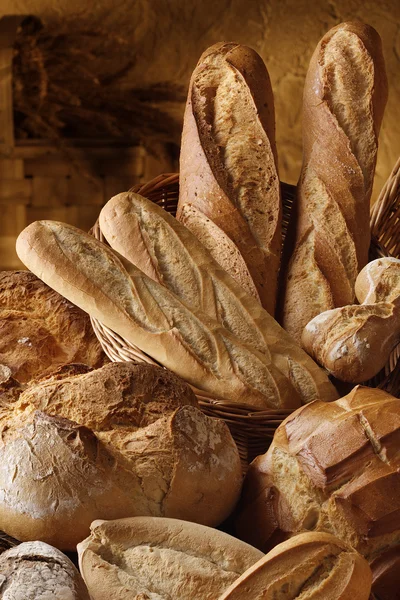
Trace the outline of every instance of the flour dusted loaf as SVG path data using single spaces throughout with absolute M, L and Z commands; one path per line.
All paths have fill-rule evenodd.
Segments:
M 378 137 L 387 97 L 387 81 L 380 37 L 373 28 L 360 22 L 347 22 L 334 27 L 323 37 L 312 56 L 305 84 L 303 108 L 303 162 L 294 214 L 295 228 L 292 257 L 285 276 L 286 288 L 283 300 L 283 326 L 300 343 L 304 326 L 318 314 L 330 309 L 353 303 L 355 281 L 358 273 L 367 262 L 370 237 L 369 217 L 371 196 L 378 146 Z
M 0 600 L 90 600 L 88 592 L 81 576 L 71 561 L 57 549 L 45 543 L 38 541 L 23 543 L 0 554 Z
M 82 362 L 94 367 L 99 367 L 108 362 L 92 329 L 88 316 L 80 309 L 69 302 L 45 284 L 32 273 L 25 271 L 2 271 L 0 275 L 0 363 L 9 367 L 14 377 L 21 382 L 26 382 L 42 372 L 53 368 L 57 365 L 70 362 Z
M 95 521 L 91 526 L 91 536 L 78 545 L 79 563 L 81 571 L 93 600 L 120 600 L 124 599 L 135 600 L 153 599 L 162 600 L 176 599 L 183 600 L 216 600 L 223 591 L 245 571 L 262 557 L 262 552 L 223 532 L 196 524 L 174 519 L 141 517 L 111 521 Z
M 257 458 L 251 465 L 245 483 L 241 506 L 237 519 L 237 530 L 241 537 L 264 551 L 291 534 L 304 530 L 323 531 L 332 533 L 371 560 L 381 552 L 400 543 L 400 401 L 382 390 L 357 386 L 343 399 L 330 403 L 315 402 L 301 408 L 288 417 L 276 431 L 272 444 L 266 454 Z
M 51 221 L 40 221 L 29 225 L 17 238 L 17 251 L 19 256 L 31 270 L 52 287 L 127 340 L 132 342 L 157 361 L 184 378 L 188 383 L 212 396 L 260 408 L 277 407 L 297 408 L 302 402 L 291 380 L 273 363 L 268 355 L 243 342 L 217 321 L 201 311 L 194 312 L 168 289 L 142 272 L 99 241 L 72 226 Z M 295 362 L 291 364 L 283 355 L 284 364 L 297 374 L 293 378 L 298 384 L 313 389 L 313 379 L 308 370 Z M 335 397 L 334 389 L 317 368 L 316 372 L 322 387 L 326 387 L 330 398 Z M 314 387 L 314 394 L 319 395 Z
M 372 574 L 367 561 L 357 552 L 330 534 L 313 532 L 300 534 L 278 545 L 243 574 L 220 596 L 219 600 L 283 600 L 287 599 L 310 600 L 368 600 L 370 594 Z
M 275 139 L 275 124 L 273 96 L 268 72 L 260 56 L 253 49 L 234 43 L 218 43 L 204 52 L 191 78 L 184 120 L 180 161 L 180 193 L 177 216 L 200 240 L 211 252 L 216 260 L 249 292 L 258 297 L 270 314 L 274 314 L 281 247 L 281 202 Z
M 388 362 L 392 350 L 400 342 L 400 260 L 386 257 L 368 263 L 356 278 L 356 289 L 357 297 L 362 304 L 346 306 L 321 313 L 307 324 L 302 335 L 302 344 L 309 354 L 338 379 L 353 383 L 359 383 L 373 378 Z
M 88 535 L 90 523 L 97 518 L 111 519 L 139 515 L 152 515 L 186 519 L 214 526 L 224 520 L 231 512 L 238 498 L 242 481 L 240 460 L 236 446 L 224 422 L 206 417 L 196 407 L 196 400 L 189 386 L 164 369 L 144 364 L 111 363 L 100 369 L 61 378 L 59 374 L 32 385 L 23 391 L 12 407 L 0 411 L 0 529 L 20 540 L 40 539 L 62 549 L 71 550 Z
M 201 311 L 220 323 L 241 341 L 263 354 L 280 373 L 280 380 L 271 373 L 279 389 L 293 385 L 293 395 L 297 394 L 302 404 L 316 399 L 331 400 L 337 398 L 335 390 L 325 374 L 262 307 L 258 301 L 248 293 L 218 265 L 207 250 L 186 227 L 159 206 L 138 194 L 128 192 L 117 195 L 107 203 L 100 213 L 99 221 L 102 232 L 111 246 L 147 275 L 165 286 L 196 314 Z

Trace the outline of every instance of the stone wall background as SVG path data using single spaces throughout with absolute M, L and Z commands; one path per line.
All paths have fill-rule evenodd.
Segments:
M 375 198 L 400 153 L 400 0 L 333 0 L 329 1 L 283 0 L 145 0 L 0 0 L 0 16 L 7 14 L 35 14 L 48 24 L 67 19 L 72 23 L 79 19 L 82 23 L 117 31 L 129 37 L 137 53 L 136 65 L 125 78 L 124 85 L 128 87 L 134 82 L 150 83 L 170 81 L 188 85 L 190 74 L 203 50 L 217 41 L 230 40 L 250 45 L 259 52 L 267 64 L 275 96 L 278 147 L 281 179 L 290 183 L 297 181 L 301 164 L 301 103 L 304 80 L 311 55 L 317 43 L 327 30 L 342 21 L 358 18 L 374 26 L 382 37 L 389 81 L 389 98 L 380 138 L 380 147 L 374 194 Z M 182 118 L 183 106 L 178 116 Z

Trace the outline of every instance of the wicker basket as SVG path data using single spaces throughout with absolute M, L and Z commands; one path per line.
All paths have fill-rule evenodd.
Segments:
M 256 456 L 266 451 L 277 427 L 291 413 L 293 409 L 260 409 L 216 399 L 207 396 L 195 389 L 202 410 L 206 415 L 221 418 L 227 423 L 238 446 L 243 465 L 246 466 Z M 371 259 L 390 254 L 396 256 L 400 255 L 400 159 L 373 209 L 371 216 L 373 239 L 371 246 Z M 92 319 L 93 328 L 104 350 L 113 362 L 124 361 L 145 362 L 157 365 L 155 361 L 135 346 L 96 320 Z M 143 185 L 134 186 L 131 190 L 140 193 L 175 216 L 177 207 L 179 190 L 179 174 L 164 174 Z M 398 359 L 400 354 L 398 346 L 393 352 L 390 360 L 383 371 L 367 384 L 374 387 L 381 387 L 396 395 L 400 390 L 400 363 Z M 282 182 L 283 210 L 283 235 L 285 235 L 295 193 L 295 187 Z M 91 231 L 97 239 L 105 242 L 97 222 Z

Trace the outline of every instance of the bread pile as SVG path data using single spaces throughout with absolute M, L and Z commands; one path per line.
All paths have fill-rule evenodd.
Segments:
M 378 389 L 357 387 L 341 400 L 329 374 L 348 382 L 362 382 L 382 368 L 399 337 L 400 260 L 382 259 L 366 266 L 370 242 L 369 209 L 381 121 L 388 93 L 380 37 L 370 26 L 347 22 L 332 29 L 320 42 L 311 61 L 304 94 L 304 161 L 288 232 L 282 248 L 282 206 L 275 139 L 274 103 L 268 72 L 257 52 L 235 43 L 218 43 L 203 53 L 191 79 L 183 127 L 178 218 L 132 191 L 117 195 L 104 206 L 98 220 L 106 244 L 70 225 L 51 221 L 32 222 L 17 239 L 17 254 L 32 272 L 0 275 L 0 325 L 4 329 L 0 347 L 0 462 L 0 529 L 26 543 L 0 556 L 0 598 L 10 598 L 16 585 L 25 590 L 23 597 L 144 600 L 269 600 L 368 600 L 371 590 L 386 600 L 398 585 L 400 526 L 400 401 Z M 202 413 L 196 395 L 227 402 L 246 415 L 266 409 L 294 410 L 278 429 L 269 451 L 251 464 L 241 498 L 242 475 L 238 449 L 225 422 Z M 105 362 L 83 311 L 141 353 L 149 363 Z M 55 548 L 73 551 L 78 547 L 80 569 L 88 591 L 75 569 Z M 223 523 L 252 546 L 213 528 Z

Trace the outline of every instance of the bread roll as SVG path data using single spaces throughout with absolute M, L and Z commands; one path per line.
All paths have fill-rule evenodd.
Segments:
M 129 192 L 120 194 L 111 199 L 101 211 L 99 219 L 102 232 L 111 246 L 151 278 L 164 285 L 195 313 L 201 311 L 216 320 L 244 343 L 263 353 L 294 387 L 303 403 L 316 399 L 332 400 L 337 398 L 336 392 L 323 371 L 319 369 L 267 312 L 228 275 L 223 271 L 193 234 L 163 209 L 138 194 Z M 287 385 L 283 378 L 282 385 Z
M 108 362 L 92 329 L 88 316 L 80 309 L 69 302 L 46 285 L 32 273 L 24 271 L 3 272 L 0 275 L 0 363 L 9 367 L 13 376 L 20 382 L 27 382 L 44 371 L 53 369 L 57 365 L 70 362 L 82 362 L 94 367 L 99 367 Z
M 330 403 L 314 402 L 296 411 L 285 420 L 275 433 L 273 442 L 266 454 L 257 458 L 250 466 L 244 487 L 241 507 L 236 521 L 237 531 L 243 539 L 265 551 L 277 542 L 294 533 L 306 530 L 330 532 L 371 560 L 383 550 L 397 545 L 400 538 L 400 406 L 399 400 L 381 390 L 357 386 L 352 392 L 340 400 Z
M 81 576 L 71 561 L 57 549 L 39 541 L 35 541 L 21 544 L 4 552 L 0 557 L 0 600 L 91 600 Z
M 311 532 L 298 535 L 278 545 L 243 574 L 220 596 L 219 600 L 282 600 L 286 599 L 325 600 L 368 600 L 371 588 L 371 571 L 367 562 L 361 555 L 330 534 Z
M 274 314 L 281 247 L 281 203 L 275 139 L 274 103 L 268 72 L 260 56 L 250 48 L 233 43 L 219 43 L 209 48 L 201 57 L 191 78 L 184 120 L 180 161 L 180 193 L 177 216 L 200 240 L 211 252 L 216 260 L 251 294 L 254 283 L 262 304 L 270 314 Z
M 195 399 L 190 389 L 173 375 L 162 369 L 144 364 L 112 363 L 99 370 L 62 379 L 50 378 L 27 388 L 10 410 L 0 412 L 0 529 L 20 540 L 40 539 L 62 549 L 71 550 L 88 534 L 90 523 L 97 518 L 114 519 L 127 516 L 150 515 L 187 519 L 214 526 L 223 521 L 231 512 L 238 498 L 242 481 L 240 460 L 236 446 L 224 422 L 204 416 L 195 406 Z
M 188 383 L 212 396 L 260 408 L 295 408 L 302 403 L 291 381 L 271 361 L 270 357 L 244 344 L 216 321 L 198 310 L 195 314 L 168 289 L 151 279 L 128 262 L 122 262 L 111 249 L 83 232 L 69 225 L 50 221 L 40 221 L 30 225 L 18 236 L 17 253 L 27 266 L 48 284 L 127 340 L 134 343 L 158 362 L 184 378 Z M 291 370 L 300 372 L 298 380 L 310 387 L 310 374 L 298 364 L 290 364 Z
M 78 545 L 80 569 L 93 600 L 151 599 L 168 600 L 172 598 L 182 600 L 213 600 L 241 574 L 262 557 L 262 553 L 248 545 L 222 532 L 195 524 L 173 519 L 137 517 L 112 521 L 96 521 L 91 525 L 91 536 Z
M 369 217 L 370 203 L 377 153 L 379 132 L 387 97 L 387 81 L 380 37 L 373 28 L 360 22 L 347 22 L 334 27 L 322 38 L 312 57 L 305 84 L 303 111 L 303 166 L 299 182 L 294 217 L 296 228 L 293 254 L 285 276 L 286 286 L 283 309 L 283 326 L 300 344 L 303 328 L 313 317 L 327 310 L 353 303 L 355 281 L 358 273 L 367 262 L 370 237 Z
M 400 260 L 389 258 L 383 258 L 371 262 L 361 271 L 356 281 L 356 292 L 363 305 L 351 305 L 324 312 L 313 319 L 306 325 L 302 337 L 302 344 L 309 354 L 338 379 L 353 383 L 359 383 L 373 378 L 386 364 L 394 347 L 400 342 Z

